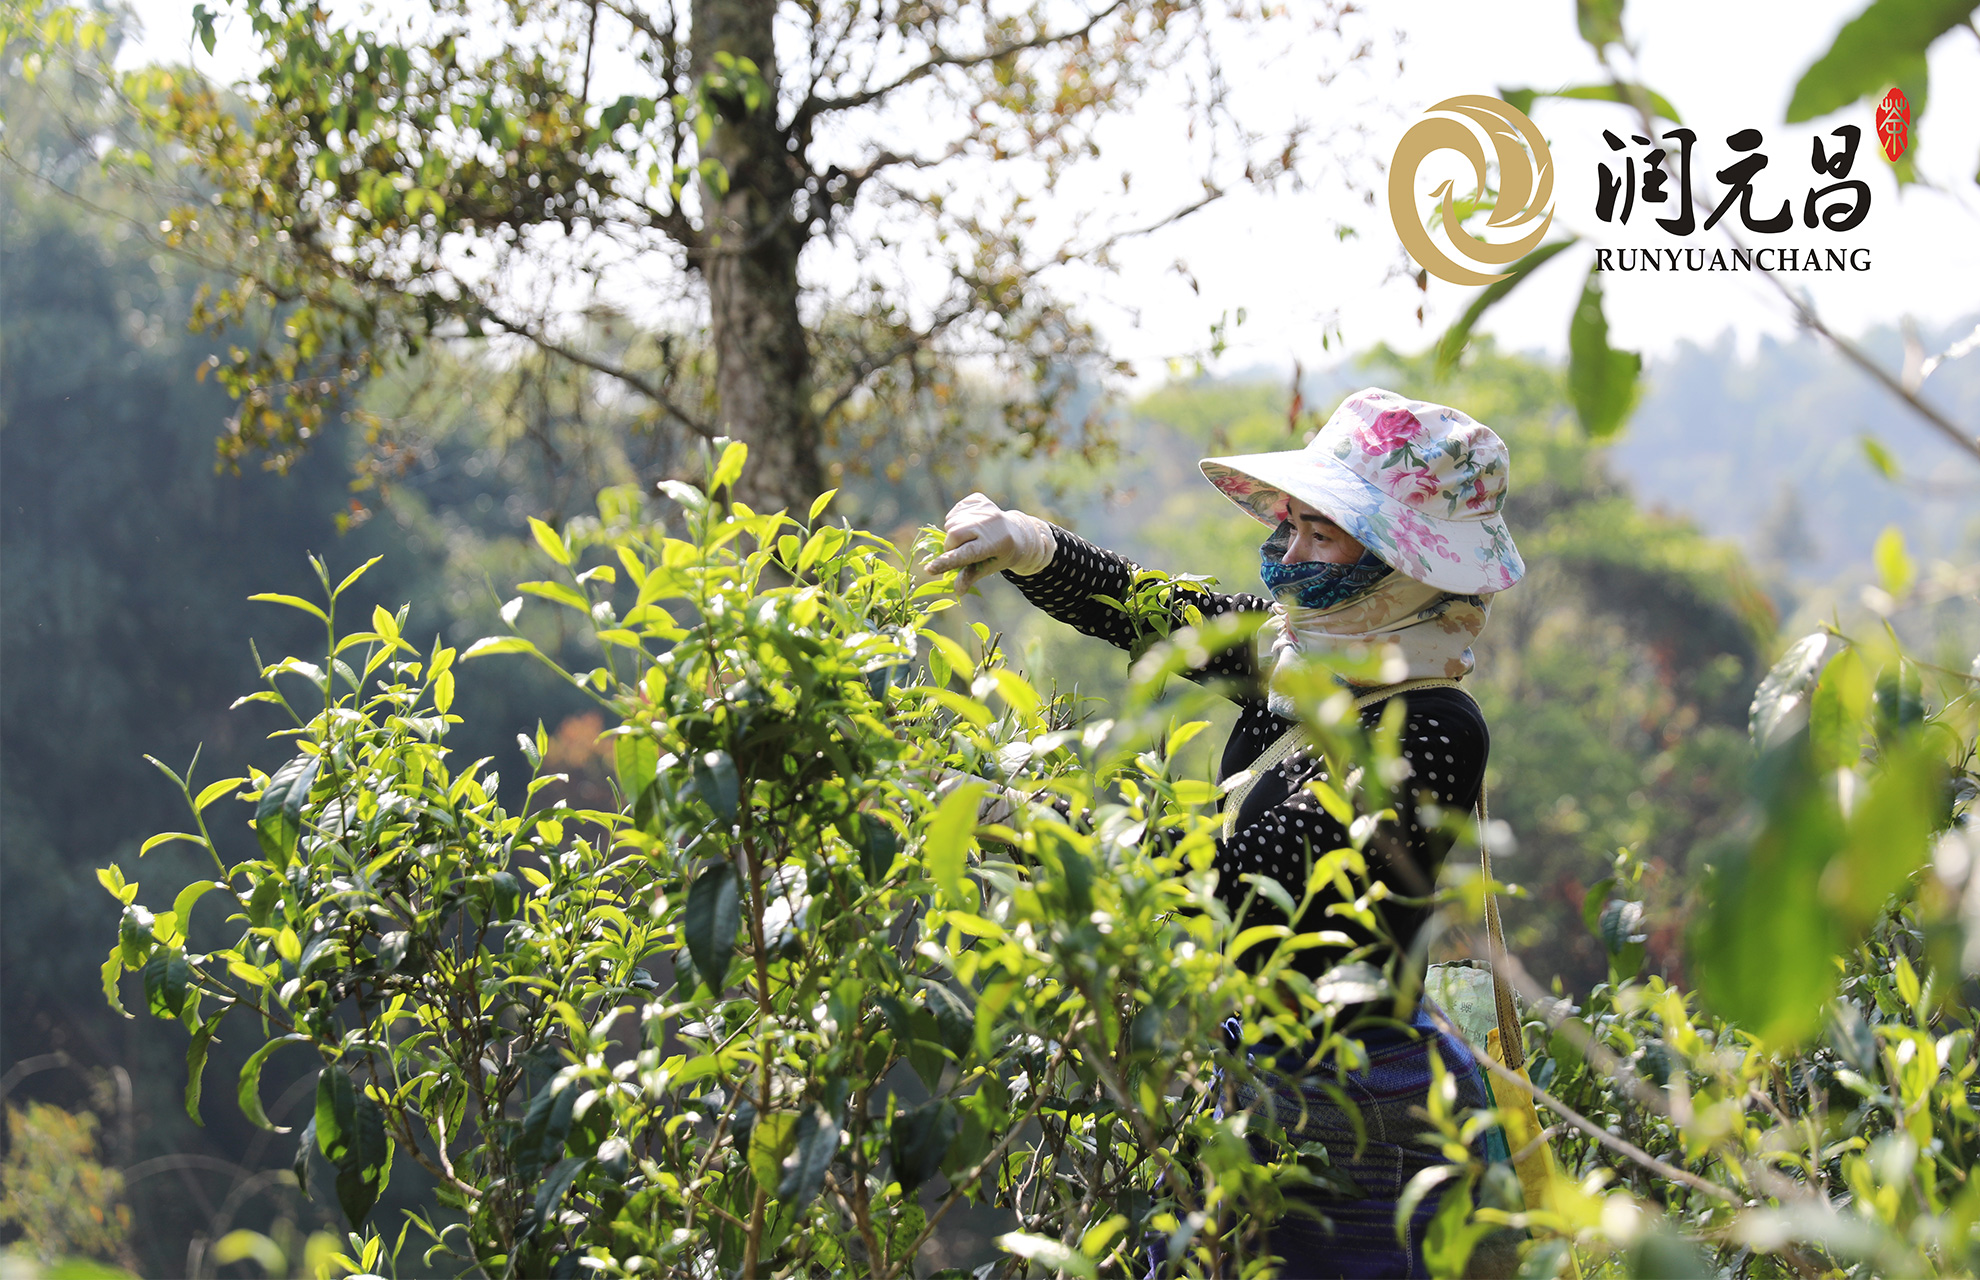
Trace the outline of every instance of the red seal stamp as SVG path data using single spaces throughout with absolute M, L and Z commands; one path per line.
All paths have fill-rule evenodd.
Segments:
M 1894 163 L 1902 156 L 1908 145 L 1910 112 L 1908 101 L 1899 89 L 1893 87 L 1878 104 L 1875 114 L 1877 132 L 1887 158 Z

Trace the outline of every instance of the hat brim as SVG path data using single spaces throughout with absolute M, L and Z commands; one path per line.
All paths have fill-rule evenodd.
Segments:
M 1199 466 L 1205 477 L 1239 507 L 1268 527 L 1283 519 L 1284 497 L 1294 497 L 1324 513 L 1395 570 L 1437 589 L 1460 594 L 1492 594 L 1512 586 L 1524 576 L 1524 565 L 1500 514 L 1456 520 L 1438 517 L 1393 498 L 1333 458 L 1304 449 L 1200 460 Z

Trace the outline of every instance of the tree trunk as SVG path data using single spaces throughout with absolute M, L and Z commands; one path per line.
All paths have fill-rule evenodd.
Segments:
M 720 429 L 750 446 L 750 460 L 734 495 L 757 509 L 804 508 L 824 487 L 811 380 L 811 353 L 799 310 L 798 259 L 807 233 L 792 214 L 802 156 L 790 154 L 778 123 L 774 20 L 778 0 L 693 0 L 691 39 L 696 77 L 725 74 L 714 55 L 721 51 L 753 62 L 768 86 L 752 111 L 740 90 L 715 96 L 717 120 L 702 157 L 721 163 L 728 189 L 703 180 L 706 249 L 698 265 L 709 292 Z

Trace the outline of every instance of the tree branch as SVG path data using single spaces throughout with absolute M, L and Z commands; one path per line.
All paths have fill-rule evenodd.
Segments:
M 1057 32 L 1043 32 L 1027 40 L 1013 42 L 971 55 L 950 55 L 938 51 L 891 82 L 842 97 L 809 99 L 798 109 L 797 120 L 802 123 L 822 114 L 861 107 L 883 98 L 944 68 L 968 69 L 1019 53 L 1082 38 L 1091 33 L 1100 23 L 1127 6 L 1129 0 L 1113 0 L 1079 27 Z
M 509 334 L 526 339 L 541 350 L 593 371 L 619 380 L 651 400 L 684 428 L 707 439 L 713 439 L 719 433 L 674 402 L 660 386 L 630 370 L 606 361 L 548 337 L 525 322 L 512 320 L 500 315 L 483 303 L 477 303 L 477 313 L 480 318 Z
M 1833 332 L 1822 320 L 1810 301 L 1793 293 L 1776 272 L 1760 267 L 1756 256 L 1754 268 L 1791 304 L 1797 323 L 1827 339 L 1844 357 L 1864 371 L 1962 450 L 1980 461 L 1980 439 L 1972 437 L 1933 407 L 1925 403 L 1853 343 Z M 1609 66 L 1606 50 L 1597 51 L 1618 92 L 1633 106 L 1646 136 L 1657 136 L 1647 95 Z M 1694 208 L 1709 215 L 1708 200 L 1694 191 L 1692 198 Z M 1728 223 L 1719 224 L 1736 249 L 1744 248 Z
M 931 340 L 970 312 L 972 308 L 966 307 L 938 316 L 929 326 L 912 334 L 881 353 L 867 356 L 854 364 L 852 373 L 820 413 L 818 421 L 827 422 L 862 385 L 874 374 L 926 347 Z

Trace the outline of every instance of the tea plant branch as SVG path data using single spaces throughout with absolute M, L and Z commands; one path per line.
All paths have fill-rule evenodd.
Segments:
M 872 1222 L 869 1203 L 857 1169 L 851 1181 L 860 1193 L 856 1197 L 848 1195 L 829 1168 L 825 1175 L 825 1182 L 853 1218 L 869 1260 L 883 1259 L 885 1255 Z
M 749 897 L 748 925 L 751 936 L 759 1021 L 762 1037 L 758 1046 L 760 1090 L 757 1108 L 760 1117 L 771 1114 L 773 1090 L 772 1063 L 775 1055 L 768 1037 L 778 1028 L 770 990 L 769 959 L 763 921 L 767 906 L 765 899 L 765 864 L 752 837 L 744 835 L 740 843 L 749 868 L 745 880 Z M 767 1190 L 759 1184 L 754 1196 L 740 1275 L 752 1276 L 756 1273 L 767 1206 Z M 738 796 L 738 812 L 747 814 L 748 794 Z M 722 979 L 715 975 L 711 983 Z
M 1587 1119 L 1563 1102 L 1521 1075 L 1509 1069 L 1487 1053 L 1476 1057 L 1495 1076 L 1520 1089 L 1558 1113 L 1571 1125 L 1596 1141 L 1655 1173 L 1737 1206 L 1742 1202 L 1737 1194 L 1691 1172 L 1672 1166 Z M 1443 1033 L 1459 1039 L 1462 1035 L 1438 1010 L 1429 1009 Z
M 931 1235 L 942 1219 L 961 1198 L 961 1190 L 975 1183 L 1005 1152 L 1026 1125 L 1036 1118 L 1043 1107 L 1046 1095 L 1034 1080 L 1031 1106 L 1008 1126 L 1002 1139 L 980 1160 L 951 1184 L 951 1193 L 928 1219 L 913 1241 L 913 1249 L 906 1252 L 910 1259 Z M 1063 1063 L 1068 1046 L 1062 1040 L 1038 1076 L 1047 1077 Z M 894 1268 L 890 1259 L 879 1275 L 879 1280 L 891 1280 Z
M 1585 1024 L 1560 1012 L 1553 997 L 1542 989 L 1516 956 L 1505 950 L 1497 958 L 1505 966 L 1506 976 L 1520 996 L 1555 1030 L 1561 1032 L 1583 1056 L 1615 1081 L 1631 1099 L 1646 1109 L 1665 1118 L 1673 1118 L 1669 1097 L 1662 1091 L 1651 1086 L 1606 1045 L 1597 1040 Z

